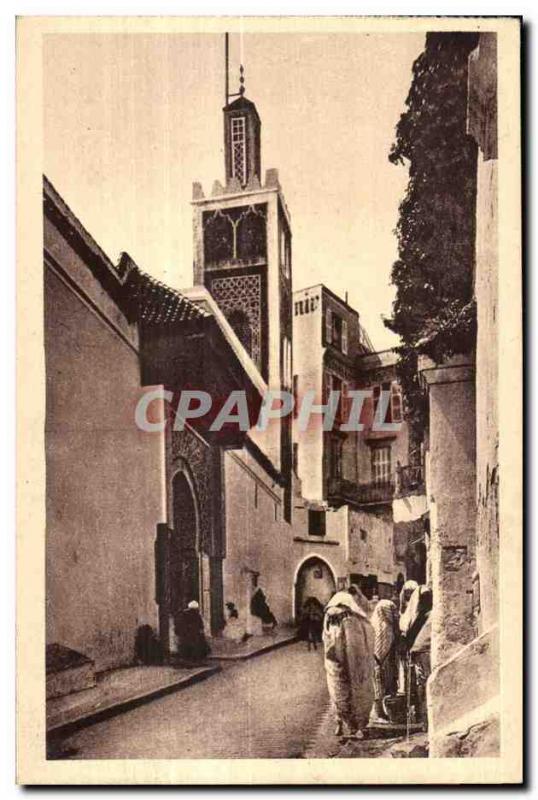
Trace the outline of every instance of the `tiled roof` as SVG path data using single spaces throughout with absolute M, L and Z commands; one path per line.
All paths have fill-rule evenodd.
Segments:
M 132 322 L 141 322 L 153 325 L 172 325 L 204 318 L 208 313 L 186 298 L 178 291 L 171 288 L 142 271 L 127 253 L 122 253 L 118 264 L 114 265 L 88 232 L 48 179 L 43 175 L 44 212 L 77 252 L 108 294 L 127 315 Z
M 170 325 L 202 319 L 208 315 L 208 313 L 187 299 L 178 291 L 155 279 L 134 265 L 129 271 L 125 286 L 126 298 L 130 308 L 130 312 L 136 321 L 152 325 Z

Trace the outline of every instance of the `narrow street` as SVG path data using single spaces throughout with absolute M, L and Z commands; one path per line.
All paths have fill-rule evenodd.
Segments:
M 147 704 L 112 719 L 81 730 L 62 742 L 63 757 L 86 759 L 142 758 L 154 759 L 183 758 L 300 758 L 307 750 L 327 710 L 328 698 L 321 650 L 308 652 L 304 643 L 298 643 L 248 661 L 228 663 L 219 674 L 189 688 Z

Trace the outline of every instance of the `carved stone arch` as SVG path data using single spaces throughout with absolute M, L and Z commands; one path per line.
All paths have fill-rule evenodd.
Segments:
M 195 434 L 186 427 L 183 431 L 173 431 L 171 439 L 171 457 L 170 469 L 171 481 L 177 472 L 183 471 L 191 485 L 197 503 L 198 525 L 198 548 L 200 552 L 209 554 L 211 550 L 212 529 L 211 512 L 211 452 L 209 447 Z
M 334 569 L 327 559 L 315 553 L 311 553 L 303 559 L 297 567 L 294 578 L 293 591 L 293 607 L 296 620 L 300 615 L 305 601 L 310 595 L 314 597 L 324 606 L 336 590 L 336 575 Z
M 200 601 L 201 588 L 200 583 L 199 522 L 198 504 L 193 483 L 185 464 L 173 473 L 171 480 L 172 496 L 172 532 L 169 555 L 170 593 L 170 610 L 175 621 L 190 600 Z

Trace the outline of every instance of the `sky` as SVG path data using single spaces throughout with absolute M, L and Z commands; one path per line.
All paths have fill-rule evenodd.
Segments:
M 125 249 L 142 269 L 177 289 L 192 285 L 192 181 L 200 181 L 208 195 L 215 179 L 224 180 L 222 113 L 224 101 L 224 35 L 208 34 L 48 34 L 44 44 L 44 171 L 74 213 L 114 263 Z M 294 290 L 321 282 L 354 305 L 377 350 L 397 345 L 398 339 L 383 325 L 382 316 L 390 315 L 394 292 L 389 275 L 398 250 L 394 230 L 407 181 L 406 167 L 389 164 L 388 155 L 411 82 L 412 63 L 424 47 L 424 34 L 350 34 L 250 33 L 230 36 L 230 91 L 236 91 L 239 62 L 245 63 L 246 96 L 255 102 L 262 121 L 262 179 L 266 168 L 277 167 L 292 221 Z

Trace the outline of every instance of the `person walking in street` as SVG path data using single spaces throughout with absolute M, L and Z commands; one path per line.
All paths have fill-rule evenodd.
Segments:
M 321 637 L 323 618 L 323 607 L 317 598 L 310 596 L 306 601 L 303 608 L 300 625 L 300 636 L 307 641 L 308 652 L 312 649 L 317 650 L 317 644 L 321 641 Z
M 203 620 L 199 610 L 199 603 L 194 600 L 189 602 L 187 608 L 182 611 L 177 622 L 176 628 L 176 632 L 178 640 L 178 654 L 180 658 L 186 661 L 194 663 L 204 661 L 210 651 L 210 648 L 205 635 Z
M 417 664 L 419 664 L 421 674 L 426 673 L 426 680 L 429 673 L 429 653 L 430 639 L 429 634 L 425 636 L 415 656 L 411 655 L 413 647 L 419 635 L 429 618 L 432 607 L 432 591 L 426 586 L 417 586 L 412 595 L 400 620 L 400 629 L 402 645 L 405 656 L 406 667 L 405 676 L 405 693 L 407 698 L 408 714 L 414 709 L 414 716 L 418 717 L 420 703 L 424 709 L 425 699 L 420 695 L 425 692 L 425 679 L 424 682 L 424 691 L 417 685 Z
M 250 608 L 251 614 L 261 620 L 262 630 L 269 630 L 274 632 L 277 625 L 277 621 L 268 604 L 265 594 L 262 589 L 258 586 L 251 599 L 251 604 Z
M 398 638 L 398 682 L 399 692 L 403 694 L 407 694 L 408 651 L 405 645 L 405 640 L 402 625 L 405 625 L 404 620 L 407 619 L 406 612 L 408 605 L 413 594 L 418 587 L 418 583 L 414 580 L 407 580 L 402 586 L 399 597 L 399 610 L 400 620 L 399 625 L 401 634 Z
M 393 696 L 397 693 L 398 683 L 398 671 L 397 648 L 399 634 L 397 609 L 394 603 L 387 599 L 381 599 L 377 604 L 372 615 L 371 620 L 375 635 L 374 648 L 375 665 L 374 670 L 374 713 L 377 718 L 384 720 L 388 719 L 384 708 L 383 701 L 386 696 Z
M 400 609 L 399 607 L 400 619 L 405 612 L 408 604 L 413 593 L 418 587 L 418 583 L 414 580 L 407 580 L 403 585 L 400 594 Z
M 410 650 L 410 660 L 416 687 L 416 702 L 415 707 L 416 721 L 422 723 L 425 728 L 427 728 L 426 684 L 431 671 L 431 614 L 428 613 L 427 617 Z
M 432 591 L 426 586 L 418 586 L 412 596 L 400 625 L 408 650 L 412 647 L 418 635 L 429 616 L 432 608 Z
M 370 617 L 370 604 L 369 600 L 364 593 L 359 585 L 355 583 L 351 583 L 349 588 L 349 592 L 353 597 L 361 609 L 367 614 L 368 618 Z
M 363 730 L 367 725 L 374 696 L 373 684 L 374 650 L 374 632 L 366 614 L 348 591 L 339 591 L 334 595 L 326 606 L 323 624 L 323 636 L 326 676 L 331 703 L 337 722 L 336 735 L 340 736 L 344 734 L 351 738 L 364 738 Z

